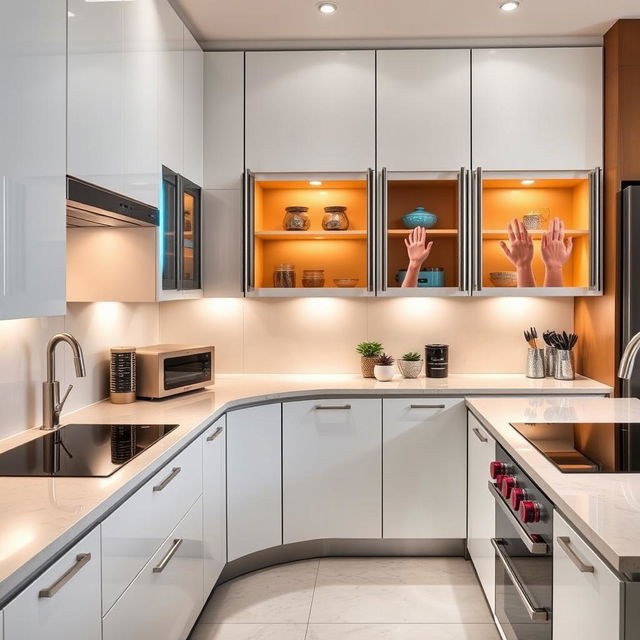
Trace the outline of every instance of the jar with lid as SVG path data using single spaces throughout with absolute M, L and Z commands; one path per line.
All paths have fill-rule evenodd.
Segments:
M 347 206 L 329 206 L 324 208 L 325 213 L 323 217 L 322 224 L 323 229 L 329 231 L 343 231 L 349 229 L 349 221 L 346 214 Z
M 310 225 L 310 219 L 308 215 L 308 207 L 300 206 L 290 206 L 285 208 L 286 211 L 283 222 L 283 228 L 288 231 L 305 231 L 309 229 Z
M 276 265 L 273 275 L 273 283 L 275 288 L 295 288 L 296 284 L 296 278 L 295 265 L 286 263 Z
M 324 270 L 303 270 L 302 281 L 303 287 L 324 287 L 325 281 Z

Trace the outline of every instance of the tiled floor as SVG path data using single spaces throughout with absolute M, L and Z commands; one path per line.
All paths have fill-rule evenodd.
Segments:
M 460 558 L 332 558 L 287 564 L 249 574 L 216 588 L 204 610 L 189 640 L 500 640 L 471 564 Z

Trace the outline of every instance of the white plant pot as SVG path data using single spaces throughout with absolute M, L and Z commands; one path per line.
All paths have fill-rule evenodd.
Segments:
M 375 365 L 374 372 L 375 378 L 379 381 L 387 382 L 392 380 L 394 376 L 395 372 L 395 365 Z

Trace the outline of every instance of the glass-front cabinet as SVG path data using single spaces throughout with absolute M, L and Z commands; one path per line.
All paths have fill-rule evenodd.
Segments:
M 472 175 L 472 196 L 473 240 L 471 244 L 472 264 L 472 295 L 497 296 L 577 296 L 600 295 L 602 291 L 602 237 L 601 170 L 569 172 L 489 172 L 478 169 Z
M 378 296 L 469 296 L 469 257 L 468 170 L 462 169 L 458 172 L 406 172 L 388 171 L 383 168 L 380 174 L 380 184 L 379 191 L 380 205 L 378 248 Z M 424 261 L 418 275 L 417 286 L 403 287 L 409 261 L 406 242 L 415 227 L 422 227 L 426 229 L 425 245 L 433 243 L 429 254 Z
M 374 243 L 374 173 L 370 170 L 359 173 L 307 174 L 244 173 L 244 217 L 245 235 L 244 258 L 244 288 L 247 296 L 287 297 L 292 296 L 363 296 L 375 294 Z

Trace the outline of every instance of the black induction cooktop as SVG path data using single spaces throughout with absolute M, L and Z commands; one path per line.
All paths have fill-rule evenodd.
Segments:
M 511 423 L 511 425 L 560 470 L 564 473 L 640 473 L 640 423 L 544 423 Z
M 176 428 L 178 424 L 68 424 L 35 439 L 0 454 L 0 476 L 73 477 L 107 477 Z

